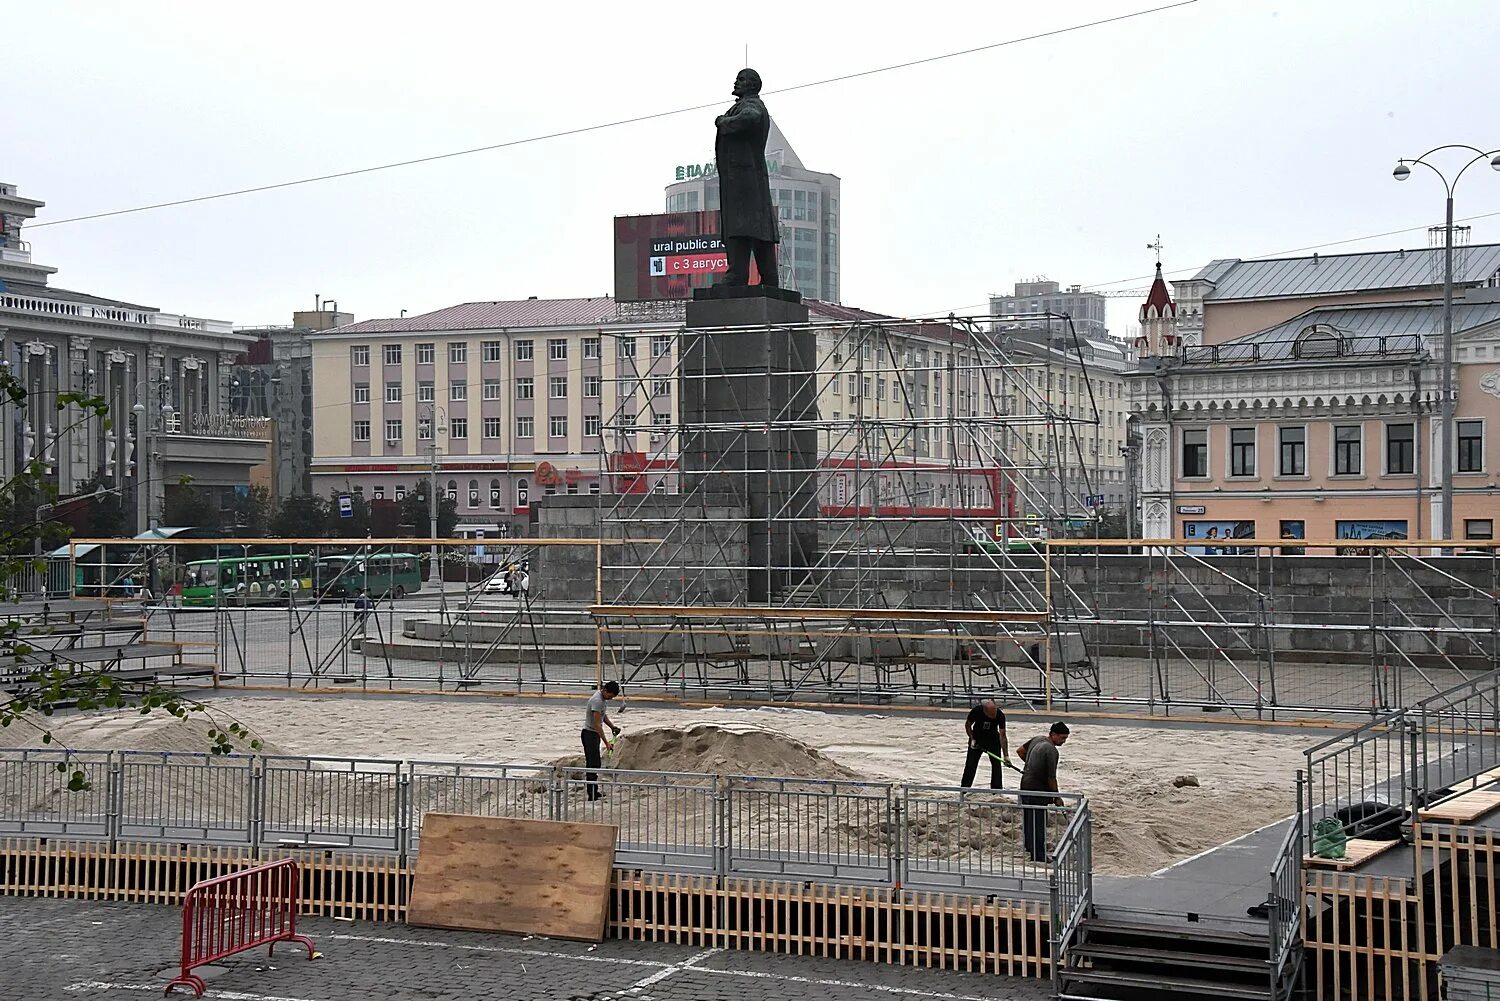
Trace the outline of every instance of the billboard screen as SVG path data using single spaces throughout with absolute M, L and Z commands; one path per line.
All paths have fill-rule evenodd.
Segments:
M 615 217 L 614 224 L 615 299 L 629 301 L 691 298 L 693 288 L 711 285 L 715 277 L 727 271 L 727 253 L 719 235 L 720 222 L 717 210 Z M 752 263 L 751 282 L 757 281 Z

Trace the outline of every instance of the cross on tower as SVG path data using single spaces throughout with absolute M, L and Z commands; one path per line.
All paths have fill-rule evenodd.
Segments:
M 1146 245 L 1147 249 L 1155 250 L 1156 256 L 1156 262 L 1158 266 L 1161 264 L 1161 253 L 1163 246 L 1161 241 L 1160 234 L 1157 234 L 1155 241 Z

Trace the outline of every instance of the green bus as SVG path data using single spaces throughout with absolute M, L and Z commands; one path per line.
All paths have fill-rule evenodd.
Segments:
M 295 597 L 311 599 L 313 595 L 313 562 L 311 556 L 284 553 L 270 556 L 241 556 L 189 562 L 187 566 L 181 593 L 183 606 L 204 607 L 283 603 Z
M 326 556 L 316 560 L 315 580 L 318 596 L 328 598 L 353 598 L 363 589 L 370 598 L 390 597 L 399 598 L 421 590 L 421 557 L 410 553 L 380 553 L 369 555 Z

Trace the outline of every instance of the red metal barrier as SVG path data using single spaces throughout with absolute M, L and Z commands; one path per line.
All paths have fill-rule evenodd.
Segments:
M 184 897 L 181 973 L 165 987 L 164 995 L 179 985 L 189 986 L 199 998 L 205 990 L 205 981 L 192 973 L 192 969 L 265 944 L 273 954 L 275 942 L 294 941 L 307 947 L 310 959 L 318 958 L 312 940 L 295 932 L 299 897 L 299 872 L 296 860 L 286 859 L 195 884 Z

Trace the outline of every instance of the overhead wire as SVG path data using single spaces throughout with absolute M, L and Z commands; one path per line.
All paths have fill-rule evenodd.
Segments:
M 477 147 L 303 178 L 178 199 L 30 224 L 30 229 L 64 225 L 236 197 L 439 161 L 610 129 L 723 106 L 725 102 L 720 100 L 495 143 Z M 915 59 L 766 91 L 767 95 L 784 94 L 943 61 L 1107 25 L 1196 4 L 1200 0 L 1178 0 L 1172 3 L 947 53 Z

